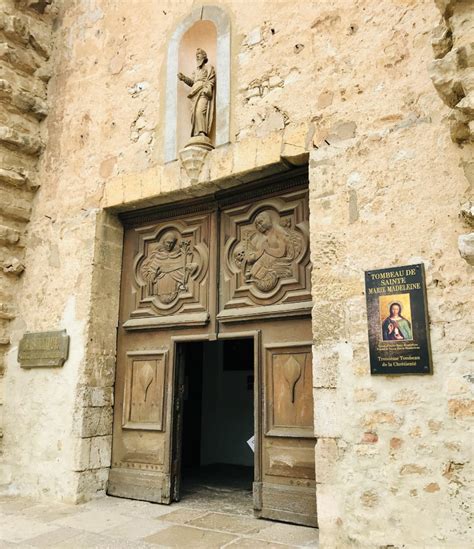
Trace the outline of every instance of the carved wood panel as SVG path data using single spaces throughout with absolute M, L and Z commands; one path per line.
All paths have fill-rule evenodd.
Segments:
M 225 319 L 231 309 L 261 309 L 265 305 L 282 305 L 289 308 L 300 302 L 311 302 L 307 191 L 300 190 L 230 208 L 223 211 L 221 221 L 221 312 L 218 318 Z
M 313 437 L 313 409 L 312 364 L 311 343 L 298 345 L 282 346 L 267 346 L 265 363 L 266 375 L 266 392 L 265 390 L 267 428 L 266 435 L 271 436 Z
M 211 215 L 203 214 L 162 222 L 151 226 L 135 229 L 138 237 L 138 250 L 133 263 L 132 292 L 135 297 L 135 308 L 124 325 L 127 328 L 146 327 L 146 323 L 136 319 L 155 319 L 158 326 L 166 316 L 168 323 L 177 320 L 172 319 L 173 315 L 188 315 L 182 322 L 197 323 L 205 323 L 209 315 L 209 247 L 211 227 Z M 153 322 L 148 323 L 153 327 Z
M 164 431 L 165 392 L 167 372 L 167 355 L 165 351 L 158 352 L 127 352 L 127 366 L 125 374 L 124 399 L 122 425 L 123 429 L 142 429 L 160 431 Z

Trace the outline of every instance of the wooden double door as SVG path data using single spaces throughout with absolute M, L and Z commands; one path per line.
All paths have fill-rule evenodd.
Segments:
M 311 309 L 307 179 L 305 172 L 268 181 L 261 181 L 238 192 L 217 193 L 211 200 L 168 206 L 123 216 L 125 231 L 115 398 L 112 462 L 108 486 L 108 494 L 168 504 L 179 499 L 183 398 L 184 342 L 253 338 L 255 445 L 253 499 L 256 516 L 316 526 L 313 410 Z

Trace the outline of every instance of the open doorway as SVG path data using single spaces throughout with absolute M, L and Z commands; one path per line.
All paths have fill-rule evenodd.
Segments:
M 252 514 L 252 485 L 254 478 L 254 452 L 248 442 L 254 434 L 254 356 L 253 339 L 228 339 L 230 340 L 182 343 L 184 379 L 182 401 L 183 405 L 181 451 L 181 499 L 200 506 L 206 504 L 211 507 L 217 504 L 242 514 Z

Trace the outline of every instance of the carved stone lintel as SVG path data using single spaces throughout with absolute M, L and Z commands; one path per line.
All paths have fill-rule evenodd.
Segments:
M 200 136 L 192 139 L 199 140 L 199 143 L 194 144 L 190 142 L 186 147 L 179 151 L 180 161 L 192 183 L 199 181 L 198 180 L 208 152 L 214 148 L 211 143 L 205 143 L 203 137 Z

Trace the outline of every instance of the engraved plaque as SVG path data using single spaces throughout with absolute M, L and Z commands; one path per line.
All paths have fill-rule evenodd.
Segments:
M 22 368 L 42 367 L 61 367 L 68 358 L 69 342 L 70 337 L 66 334 L 66 330 L 58 331 L 31 333 L 26 333 L 20 341 L 18 353 L 18 360 Z
M 432 374 L 432 366 L 424 270 L 423 263 L 376 270 L 366 272 L 365 275 L 371 375 Z

